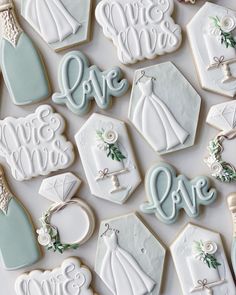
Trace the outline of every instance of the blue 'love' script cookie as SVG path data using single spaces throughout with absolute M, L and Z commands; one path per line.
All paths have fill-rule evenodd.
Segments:
M 207 205 L 213 202 L 216 198 L 217 193 L 215 189 L 209 187 L 209 178 L 202 176 L 197 177 L 192 180 L 190 180 L 183 175 L 176 175 L 176 172 L 173 167 L 165 163 L 161 163 L 151 167 L 146 176 L 145 185 L 149 201 L 141 205 L 140 208 L 144 213 L 150 214 L 154 213 L 161 222 L 169 224 L 174 223 L 177 219 L 180 209 L 183 208 L 189 217 L 196 218 L 199 214 L 199 205 Z

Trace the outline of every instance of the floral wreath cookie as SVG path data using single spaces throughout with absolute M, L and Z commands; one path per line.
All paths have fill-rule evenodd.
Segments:
M 39 193 L 46 198 L 54 202 L 47 211 L 45 211 L 40 219 L 41 227 L 37 231 L 39 244 L 47 248 L 47 250 L 53 250 L 54 252 L 58 251 L 62 254 L 65 250 L 72 249 L 76 249 L 82 244 L 86 242 L 91 236 L 94 230 L 95 221 L 94 220 L 94 216 L 92 211 L 87 204 L 77 198 L 70 199 L 74 196 L 81 182 L 76 176 L 71 173 L 63 173 L 65 174 L 58 175 L 45 179 L 42 183 L 40 188 Z M 62 242 L 60 233 L 57 227 L 51 221 L 54 214 L 58 213 L 68 206 L 77 206 L 79 210 L 79 214 L 76 210 L 76 216 L 73 216 L 73 219 L 79 216 L 80 228 L 76 233 L 77 238 L 75 242 L 68 242 L 66 243 Z M 63 217 L 63 225 L 70 216 L 68 214 L 68 218 Z M 77 231 L 75 227 L 73 231 Z M 69 214 L 74 214 L 70 212 Z

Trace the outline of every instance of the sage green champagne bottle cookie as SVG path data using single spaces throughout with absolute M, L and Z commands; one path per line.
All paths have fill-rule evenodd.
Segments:
M 7 185 L 2 168 L 0 167 L 0 255 L 3 265 L 6 270 L 13 270 L 25 267 L 31 265 L 37 261 L 38 261 L 41 255 L 39 249 L 35 234 L 37 234 L 33 226 L 29 216 L 24 208 L 21 204 L 13 195 Z
M 50 96 L 50 88 L 43 62 L 38 52 L 30 39 L 20 26 L 17 20 L 12 0 L 0 0 L 0 24 L 2 28 L 1 55 L 0 55 L 2 71 L 3 76 L 13 102 L 17 105 L 23 105 L 37 102 Z

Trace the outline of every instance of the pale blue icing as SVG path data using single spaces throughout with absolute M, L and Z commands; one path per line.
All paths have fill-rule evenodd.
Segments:
M 19 202 L 12 196 L 8 206 L 7 214 L 4 214 L 0 209 L 0 251 L 5 270 L 13 270 L 25 267 L 31 265 L 37 261 L 41 257 L 35 235 L 35 231 L 33 227 L 30 219 L 25 210 Z
M 105 109 L 109 108 L 112 102 L 112 97 L 121 97 L 128 89 L 128 82 L 125 78 L 121 80 L 122 73 L 120 67 L 115 67 L 109 70 L 102 72 L 100 70 L 97 66 L 93 65 L 89 67 L 89 63 L 86 57 L 80 51 L 71 51 L 64 56 L 61 62 L 59 70 L 59 84 L 61 92 L 59 93 L 55 93 L 52 98 L 55 103 L 60 104 L 64 104 L 74 113 L 78 115 L 84 115 L 90 110 L 91 102 L 94 99 L 100 109 Z
M 166 224 L 174 223 L 177 219 L 179 214 L 179 210 L 183 208 L 189 217 L 196 218 L 199 214 L 199 205 L 207 205 L 211 203 L 216 199 L 217 193 L 215 189 L 210 187 L 208 178 L 203 176 L 196 177 L 192 180 L 188 180 L 184 175 L 177 176 L 175 170 L 169 165 L 165 163 L 161 163 L 152 167 L 147 173 L 145 181 L 146 190 L 149 201 L 141 205 L 140 208 L 144 213 L 150 214 L 154 213 L 159 220 Z
M 16 105 L 23 105 L 37 102 L 46 98 L 50 97 L 50 89 L 49 84 L 45 70 L 42 60 L 40 56 L 29 37 L 23 32 L 22 32 L 17 43 L 15 47 L 8 41 L 3 38 L 1 46 L 2 46 L 1 55 L 1 64 L 3 76 L 11 97 L 13 101 Z

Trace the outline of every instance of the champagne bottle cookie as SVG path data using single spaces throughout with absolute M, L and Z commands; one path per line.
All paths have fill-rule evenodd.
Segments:
M 17 20 L 13 2 L 10 0 L 0 0 L 0 24 L 2 28 L 3 36 L 2 36 L 0 56 L 3 77 L 13 102 L 17 105 L 23 105 L 37 102 L 50 96 L 50 88 L 43 62 L 38 52 L 30 39 L 20 26 Z
M 33 264 L 40 258 L 40 254 L 35 235 L 35 231 L 33 227 L 30 219 L 27 213 L 23 207 L 10 191 L 4 176 L 4 173 L 0 165 L 0 251 L 4 268 L 7 270 L 13 270 L 25 267 Z

